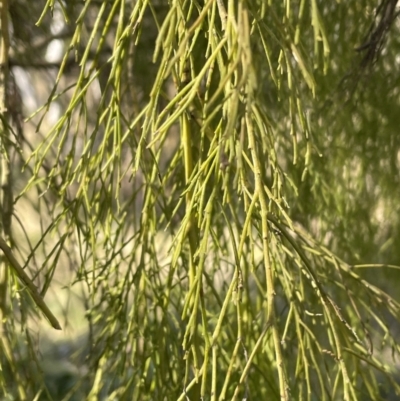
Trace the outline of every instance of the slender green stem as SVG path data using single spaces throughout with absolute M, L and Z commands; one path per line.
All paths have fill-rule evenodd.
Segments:
M 16 259 L 12 252 L 11 248 L 7 245 L 3 238 L 0 237 L 0 248 L 3 252 L 20 280 L 25 284 L 29 291 L 32 298 L 37 306 L 43 313 L 47 318 L 53 327 L 58 330 L 61 330 L 61 326 L 44 301 L 39 292 L 37 288 L 34 284 Z

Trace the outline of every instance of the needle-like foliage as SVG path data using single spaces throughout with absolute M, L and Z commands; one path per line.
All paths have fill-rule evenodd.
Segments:
M 5 399 L 172 400 L 381 400 L 399 392 L 395 371 L 398 367 L 400 304 L 389 278 L 397 278 L 399 227 L 399 125 L 398 57 L 397 0 L 333 2 L 316 1 L 203 0 L 47 2 L 43 9 L 19 0 L 9 10 L 2 8 L 3 60 L 12 70 L 1 72 L 3 88 L 28 73 L 37 98 L 48 84 L 47 99 L 21 129 L 15 108 L 2 98 L 2 235 L 0 247 L 4 252 L 1 282 L 2 344 L 0 384 Z M 70 329 L 73 320 L 71 308 L 64 310 L 55 301 L 62 294 L 80 292 L 80 304 L 84 309 L 83 348 L 74 362 L 80 372 L 62 396 L 49 385 L 35 341 L 38 318 L 45 315 L 54 328 Z M 37 12 L 37 28 L 22 28 L 23 19 L 30 20 L 17 6 Z M 47 63 L 49 43 L 63 50 L 62 58 Z M 7 20 L 12 38 L 3 39 Z

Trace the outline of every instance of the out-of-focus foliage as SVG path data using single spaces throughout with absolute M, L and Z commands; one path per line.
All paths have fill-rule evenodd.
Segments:
M 1 141 L 2 234 L 50 309 L 74 341 L 56 343 L 57 332 L 44 331 L 43 305 L 29 296 L 27 282 L 13 270 L 15 263 L 7 256 L 2 260 L 0 386 L 3 399 L 126 400 L 270 399 L 275 400 L 387 400 L 399 393 L 398 372 L 400 307 L 395 285 L 400 258 L 399 201 L 400 138 L 399 85 L 400 42 L 397 0 L 333 2 L 312 0 L 272 2 L 217 0 L 203 1 L 104 1 L 32 2 L 16 0 L 2 3 L 2 61 L 8 68 L 1 70 Z

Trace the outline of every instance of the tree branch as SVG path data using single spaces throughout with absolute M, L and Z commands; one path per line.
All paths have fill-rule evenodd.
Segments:
M 14 269 L 17 275 L 22 282 L 26 285 L 29 290 L 31 296 L 37 306 L 43 313 L 47 318 L 51 324 L 53 328 L 58 330 L 62 330 L 61 326 L 56 318 L 52 313 L 44 301 L 33 282 L 30 279 L 14 256 L 10 247 L 6 243 L 3 238 L 0 237 L 0 248 L 4 253 L 10 264 Z

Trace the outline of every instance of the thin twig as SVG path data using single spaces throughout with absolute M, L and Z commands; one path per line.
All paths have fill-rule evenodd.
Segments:
M 3 238 L 0 237 L 0 248 L 4 253 L 10 264 L 13 267 L 19 278 L 28 288 L 32 297 L 32 298 L 37 306 L 43 313 L 47 318 L 51 324 L 54 329 L 60 330 L 62 329 L 57 319 L 52 313 L 44 301 L 33 282 L 30 279 L 14 256 L 10 247 L 6 243 Z

